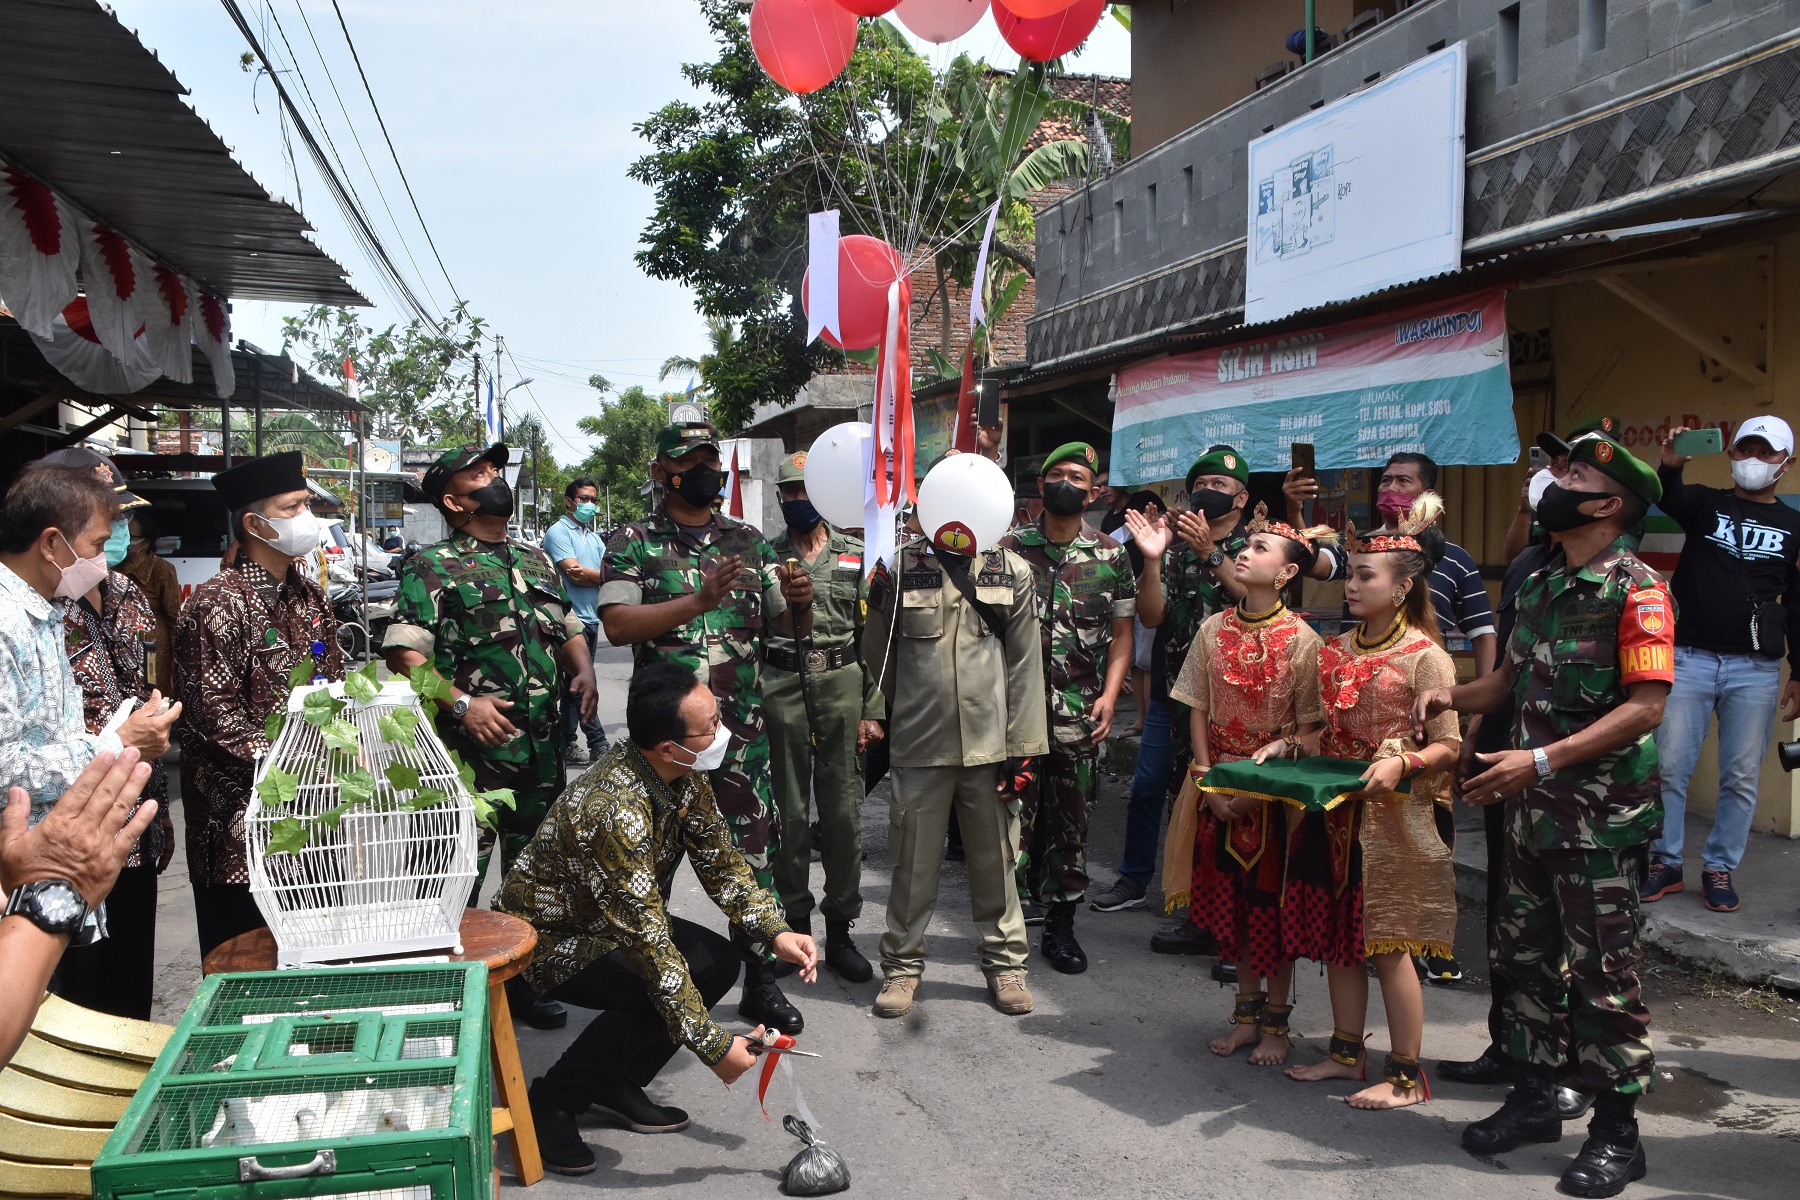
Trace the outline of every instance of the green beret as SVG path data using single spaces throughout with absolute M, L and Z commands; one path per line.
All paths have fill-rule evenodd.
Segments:
M 1618 482 L 1647 505 L 1656 504 L 1662 498 L 1662 486 L 1656 471 L 1636 457 L 1620 443 L 1602 435 L 1596 434 L 1578 439 L 1572 444 L 1569 456 L 1570 464 L 1586 463 Z
M 807 459 L 807 452 L 801 451 L 783 457 L 780 461 L 777 474 L 777 484 L 804 483 L 804 471 Z
M 1202 475 L 1222 475 L 1234 478 L 1247 486 L 1249 473 L 1247 465 L 1241 454 L 1229 446 L 1216 446 L 1195 461 L 1187 472 L 1185 484 L 1187 490 L 1192 492 L 1196 478 Z
M 710 423 L 693 423 L 671 424 L 660 431 L 656 440 L 656 450 L 659 457 L 679 458 L 695 449 L 708 446 L 718 449 L 718 434 Z
M 1042 464 L 1041 471 L 1047 473 L 1050 468 L 1064 461 L 1074 462 L 1085 467 L 1092 473 L 1097 473 L 1099 469 L 1099 454 L 1090 443 L 1077 441 L 1064 444 L 1058 447 L 1049 454 Z

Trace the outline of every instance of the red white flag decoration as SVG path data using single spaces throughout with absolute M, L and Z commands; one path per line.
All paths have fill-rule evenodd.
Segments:
M 131 345 L 144 325 L 143 300 L 150 263 L 113 229 L 99 222 L 84 218 L 78 222 L 82 243 L 82 276 L 90 320 L 101 344 L 123 360 L 132 353 Z
M 144 331 L 142 339 L 163 375 L 182 383 L 192 383 L 192 351 L 194 320 L 194 306 L 186 282 L 172 269 L 160 263 L 152 266 L 150 285 L 144 296 Z
M 80 248 L 73 211 L 45 185 L 8 164 L 0 163 L 0 295 L 23 327 L 40 337 L 51 338 L 53 321 L 76 295 Z
M 353 360 L 349 356 L 345 356 L 342 361 L 342 371 L 345 381 L 345 390 L 350 399 L 357 401 L 360 397 L 360 387 Z
M 196 316 L 194 332 L 195 341 L 207 359 L 213 373 L 215 394 L 222 399 L 228 399 L 236 390 L 235 371 L 231 353 L 232 342 L 229 315 L 225 301 L 194 287 L 191 292 L 195 299 Z
M 837 209 L 808 214 L 809 256 L 808 279 L 813 290 L 811 303 L 806 306 L 808 321 L 807 343 L 811 342 L 827 332 L 842 342 L 842 334 L 838 306 L 838 272 L 840 237 L 840 215 Z
M 51 337 L 46 338 L 30 332 L 32 339 L 51 366 L 84 391 L 107 395 L 129 394 L 141 390 L 163 374 L 144 337 L 135 338 L 126 357 L 122 359 L 102 346 L 90 320 L 87 300 L 77 297 L 53 320 Z
M 740 444 L 732 443 L 730 451 L 727 515 L 741 521 L 744 517 L 742 466 L 740 459 Z
M 878 506 L 896 505 L 907 500 L 916 500 L 914 474 L 914 426 L 911 398 L 910 323 L 910 286 L 904 276 L 888 286 L 886 327 L 879 347 L 873 417 L 874 435 L 873 498 Z

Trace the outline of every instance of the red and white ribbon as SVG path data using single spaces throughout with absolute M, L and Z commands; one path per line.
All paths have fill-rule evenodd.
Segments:
M 150 286 L 144 290 L 143 301 L 144 330 L 142 339 L 163 375 L 180 383 L 192 383 L 192 360 L 195 308 L 187 282 L 172 269 L 161 263 L 154 263 L 151 269 Z
M 53 337 L 53 321 L 78 294 L 77 275 L 81 251 L 73 211 L 48 187 L 9 164 L 0 164 L 0 295 L 22 327 L 42 338 Z
M 215 393 L 221 399 L 229 398 L 236 391 L 235 372 L 231 351 L 232 342 L 228 307 L 225 301 L 197 288 L 191 288 L 195 310 L 194 340 L 207 359 L 214 377 Z
M 82 274 L 89 318 L 101 345 L 123 360 L 133 353 L 132 344 L 144 327 L 143 299 L 151 263 L 111 227 L 85 217 L 78 222 L 82 246 Z

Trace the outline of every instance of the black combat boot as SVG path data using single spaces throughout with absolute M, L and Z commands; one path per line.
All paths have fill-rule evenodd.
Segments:
M 860 983 L 869 981 L 873 975 L 873 967 L 854 945 L 850 932 L 852 922 L 827 920 L 824 964 L 848 982 Z
M 1560 1189 L 1567 1194 L 1585 1198 L 1613 1197 L 1619 1195 L 1629 1183 L 1643 1178 L 1647 1172 L 1647 1163 L 1635 1115 L 1636 1096 L 1603 1090 L 1595 1096 L 1594 1114 L 1589 1123 L 1589 1135 L 1581 1150 L 1561 1176 Z
M 784 960 L 778 959 L 768 965 L 772 977 L 778 979 L 793 975 L 798 969 L 798 965 Z M 790 926 L 794 932 L 810 937 L 812 936 L 812 927 L 809 916 L 796 919 L 792 917 L 788 918 Z
M 1509 1151 L 1526 1142 L 1551 1143 L 1559 1141 L 1562 1135 L 1562 1123 L 1556 1112 L 1549 1073 L 1536 1066 L 1519 1064 L 1513 1086 L 1503 1105 L 1495 1114 L 1465 1126 L 1461 1136 L 1462 1146 L 1471 1153 L 1490 1155 Z
M 1048 905 L 1039 951 L 1059 973 L 1076 974 L 1086 972 L 1088 961 L 1073 932 L 1073 924 L 1076 902 L 1059 901 Z
M 1437 1063 L 1438 1078 L 1471 1084 L 1490 1084 L 1506 1081 L 1513 1077 L 1513 1062 L 1498 1046 L 1491 1044 L 1474 1060 L 1445 1060 Z
M 801 1013 L 789 1002 L 776 983 L 769 964 L 759 960 L 746 962 L 743 990 L 738 1010 L 741 1017 L 752 1024 L 778 1029 L 783 1033 L 795 1035 L 802 1031 L 804 1023 Z

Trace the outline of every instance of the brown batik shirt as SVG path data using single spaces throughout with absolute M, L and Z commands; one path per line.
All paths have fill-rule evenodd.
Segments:
M 182 611 L 175 638 L 176 692 L 181 702 L 182 790 L 190 878 L 196 886 L 248 883 L 244 819 L 257 762 L 271 747 L 264 728 L 269 714 L 286 706 L 289 672 L 304 658 L 313 661 L 316 674 L 334 682 L 343 679 L 344 663 L 336 638 L 336 622 L 324 594 L 297 562 L 280 582 L 247 556 L 197 587 Z

